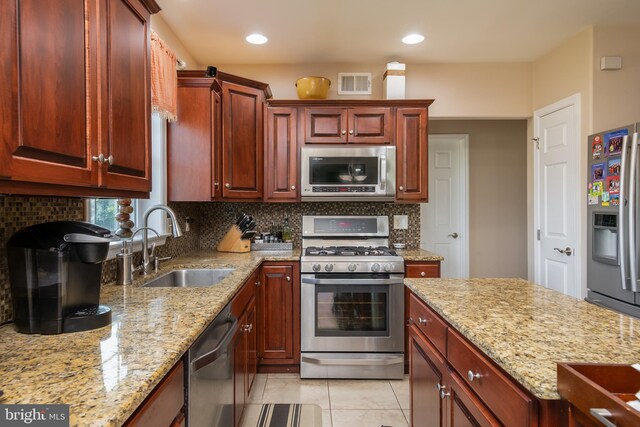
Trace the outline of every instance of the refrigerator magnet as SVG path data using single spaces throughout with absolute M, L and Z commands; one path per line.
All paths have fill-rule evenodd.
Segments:
M 613 132 L 604 135 L 605 149 L 606 155 L 611 156 L 611 155 L 620 154 L 622 151 L 623 136 L 628 135 L 628 130 L 627 128 Z
M 590 193 L 588 196 L 588 204 L 591 205 L 597 205 L 598 203 L 598 196 L 594 194 Z
M 617 194 L 611 196 L 610 202 L 612 206 L 620 206 L 620 198 L 619 194 Z
M 594 181 L 604 180 L 606 176 L 606 170 L 605 172 L 606 167 L 604 162 L 602 163 L 597 163 L 592 165 L 592 174 L 591 178 L 593 182 Z
M 602 157 L 604 149 L 602 137 L 600 135 L 596 135 L 593 140 L 592 145 L 592 155 L 593 159 L 598 159 Z
M 605 202 L 609 201 L 610 199 L 610 193 L 606 191 L 605 190 L 602 194 L 602 201 Z
M 605 207 L 606 207 L 610 206 L 610 202 L 602 202 L 602 206 Z
M 603 193 L 603 181 L 596 181 L 598 182 L 594 182 L 591 191 L 591 193 L 596 195 L 599 196 Z
M 615 194 L 619 194 L 620 188 L 620 178 L 616 176 L 612 176 L 607 178 L 606 184 L 606 188 L 609 193 Z
M 607 175 L 610 176 L 618 176 L 620 175 L 621 165 L 621 158 L 613 158 L 608 161 L 608 168 Z

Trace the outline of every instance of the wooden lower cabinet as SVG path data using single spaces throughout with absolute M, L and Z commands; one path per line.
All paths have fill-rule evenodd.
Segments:
M 416 296 L 410 292 L 409 301 L 410 320 L 409 338 L 411 425 L 417 427 L 445 426 L 450 427 L 505 427 L 566 426 L 566 411 L 561 401 L 543 401 L 536 398 L 523 388 L 462 336 Z M 469 379 L 469 372 L 477 373 L 477 377 Z M 443 342 L 442 324 L 446 333 Z
M 185 399 L 184 376 L 185 371 L 184 364 L 180 360 L 171 370 L 140 406 L 124 425 L 127 427 L 160 427 L 164 426 L 173 427 L 184 425 L 185 419 L 185 411 L 184 413 Z
M 293 372 L 299 370 L 300 354 L 300 281 L 299 262 L 270 262 L 262 265 L 257 295 L 258 331 L 258 359 L 261 371 L 276 372 Z

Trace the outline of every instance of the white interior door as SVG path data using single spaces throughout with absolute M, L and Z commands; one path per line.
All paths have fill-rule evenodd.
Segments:
M 536 254 L 536 282 L 554 290 L 579 298 L 581 293 L 579 284 L 578 269 L 579 265 L 576 250 L 579 246 L 579 181 L 579 102 L 574 99 L 536 113 L 534 127 L 536 146 L 535 184 L 536 200 L 536 222 L 539 235 Z
M 463 278 L 468 277 L 468 216 L 467 212 L 468 200 L 467 182 L 468 156 L 468 135 L 429 135 L 429 203 L 421 204 L 421 248 L 440 254 L 444 257 L 441 267 L 441 276 L 445 278 Z

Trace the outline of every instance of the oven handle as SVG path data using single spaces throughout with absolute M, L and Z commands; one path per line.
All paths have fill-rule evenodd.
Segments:
M 322 359 L 306 356 L 302 356 L 301 361 L 318 365 L 389 365 L 404 364 L 404 357 L 398 357 L 375 359 L 333 359 L 335 358 L 327 359 Z
M 304 283 L 320 285 L 333 285 L 337 284 L 360 285 L 382 285 L 386 284 L 391 285 L 404 285 L 402 278 L 384 279 L 318 279 L 314 278 L 302 277 L 300 282 Z

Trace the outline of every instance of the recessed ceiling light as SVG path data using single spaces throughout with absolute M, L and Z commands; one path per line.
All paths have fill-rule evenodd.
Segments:
M 258 45 L 265 44 L 268 40 L 268 38 L 261 34 L 255 33 L 246 37 L 246 41 L 252 44 L 256 44 Z
M 406 44 L 415 44 L 420 43 L 425 40 L 425 36 L 415 33 L 405 36 L 402 40 L 402 42 Z

